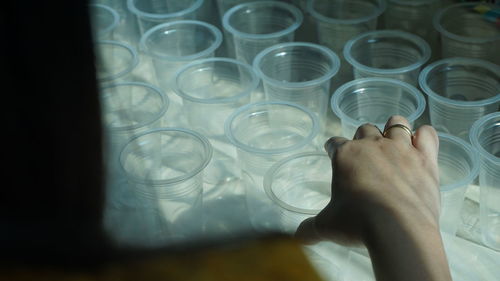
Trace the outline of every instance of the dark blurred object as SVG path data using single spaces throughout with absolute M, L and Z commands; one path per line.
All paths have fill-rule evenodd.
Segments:
M 105 241 L 100 229 L 103 197 L 102 186 L 101 136 L 99 107 L 96 85 L 91 35 L 86 0 L 74 1 L 12 1 L 2 8 L 1 17 L 3 24 L 1 65 L 4 72 L 2 76 L 2 127 L 3 142 L 2 159 L 4 163 L 2 191 L 0 198 L 0 255 L 4 262 L 83 264 L 87 261 L 94 262 L 106 252 Z

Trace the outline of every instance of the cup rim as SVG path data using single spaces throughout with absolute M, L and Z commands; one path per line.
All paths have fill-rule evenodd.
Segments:
M 120 19 L 118 12 L 117 12 L 112 8 L 106 5 L 100 4 L 89 4 L 90 7 L 96 7 L 104 9 L 110 13 L 112 14 L 113 20 L 111 24 L 104 29 L 99 31 L 98 29 L 97 31 L 98 35 L 101 36 L 107 33 L 112 31 L 117 26 Z
M 222 22 L 223 28 L 230 32 L 233 36 L 246 38 L 247 39 L 268 39 L 283 36 L 295 31 L 302 24 L 303 20 L 303 15 L 301 11 L 296 7 L 292 5 L 283 2 L 273 1 L 257 1 L 253 2 L 243 3 L 235 6 L 230 9 L 223 15 Z M 231 16 L 239 10 L 250 6 L 276 6 L 289 11 L 295 18 L 295 22 L 291 25 L 281 31 L 263 34 L 255 34 L 243 32 L 238 30 L 232 26 L 229 22 Z
M 224 104 L 236 102 L 237 100 L 250 95 L 258 86 L 260 81 L 252 68 L 247 64 L 239 61 L 235 59 L 227 58 L 217 57 L 213 58 L 201 59 L 188 64 L 182 67 L 175 73 L 174 78 L 173 89 L 176 94 L 180 97 L 187 100 L 198 103 L 209 104 Z M 201 66 L 206 63 L 210 63 L 211 62 L 224 62 L 234 64 L 245 69 L 251 77 L 251 82 L 249 86 L 240 93 L 236 95 L 230 97 L 224 98 L 211 98 L 207 99 L 199 98 L 194 97 L 186 93 L 179 87 L 178 82 L 179 77 L 185 72 L 190 69 L 197 66 Z
M 157 25 L 153 27 L 144 33 L 141 37 L 139 42 L 140 50 L 149 56 L 155 58 L 164 60 L 179 61 L 191 61 L 208 55 L 216 50 L 220 45 L 222 41 L 222 35 L 221 31 L 214 26 L 210 24 L 201 21 L 193 20 L 179 20 L 165 23 Z M 161 29 L 166 28 L 177 25 L 185 25 L 183 24 L 201 26 L 207 29 L 214 36 L 214 40 L 212 44 L 207 48 L 197 53 L 191 54 L 184 56 L 179 56 L 161 55 L 154 53 L 150 52 L 146 44 L 146 40 L 154 33 Z
M 330 100 L 330 105 L 333 112 L 335 114 L 342 120 L 346 120 L 350 123 L 354 124 L 359 127 L 367 122 L 357 120 L 352 118 L 343 112 L 340 108 L 338 104 L 340 98 L 345 90 L 352 86 L 364 83 L 381 82 L 387 84 L 405 88 L 407 91 L 417 99 L 417 107 L 415 111 L 406 118 L 411 124 L 424 112 L 426 105 L 425 99 L 422 93 L 415 87 L 403 81 L 390 78 L 371 77 L 367 78 L 363 78 L 352 80 L 340 86 L 333 94 Z M 375 124 L 378 125 L 384 125 L 382 124 Z
M 500 77 L 500 66 L 484 60 L 475 58 L 454 57 L 439 60 L 432 63 L 428 65 L 420 72 L 418 80 L 419 85 L 423 92 L 433 99 L 442 103 L 449 104 L 457 106 L 466 107 L 471 107 L 482 106 L 490 104 L 495 102 L 500 101 L 500 94 L 491 97 L 486 99 L 475 101 L 464 101 L 456 100 L 441 96 L 430 88 L 427 82 L 427 78 L 431 72 L 437 67 L 442 65 L 451 63 L 465 65 L 472 65 L 485 68 L 495 73 Z
M 155 20 L 163 20 L 171 18 L 181 17 L 192 12 L 201 7 L 201 6 L 204 2 L 204 0 L 195 0 L 195 1 L 192 5 L 187 8 L 186 9 L 171 13 L 159 13 L 161 14 L 145 12 L 140 10 L 136 7 L 135 2 L 137 0 L 128 0 L 127 3 L 127 7 L 132 13 L 140 18 L 150 19 Z
M 407 32 L 396 30 L 375 30 L 362 33 L 349 40 L 345 45 L 343 49 L 343 54 L 347 62 L 355 68 L 365 71 L 374 72 L 381 74 L 394 74 L 412 71 L 424 65 L 431 57 L 431 49 L 429 45 L 425 40 L 418 36 Z M 351 50 L 356 42 L 372 35 L 379 37 L 390 38 L 401 38 L 413 43 L 419 47 L 423 55 L 418 61 L 406 66 L 397 68 L 385 69 L 377 68 L 365 65 L 361 63 L 351 55 Z
M 434 16 L 432 22 L 435 29 L 441 34 L 454 40 L 463 42 L 468 43 L 483 43 L 492 42 L 500 39 L 500 34 L 496 36 L 490 37 L 468 37 L 455 34 L 448 31 L 441 25 L 441 19 L 444 14 L 450 10 L 459 7 L 468 6 L 472 6 L 480 4 L 486 5 L 490 6 L 489 3 L 483 2 L 468 2 L 466 3 L 459 3 L 450 5 L 439 10 L 437 12 Z
M 495 165 L 500 165 L 500 157 L 497 157 L 489 152 L 483 148 L 478 139 L 482 131 L 486 124 L 490 122 L 495 122 L 494 120 L 497 119 L 496 123 L 497 122 L 500 123 L 500 112 L 494 112 L 483 116 L 479 119 L 474 122 L 469 132 L 469 138 L 471 143 L 473 147 L 480 155 L 482 159 L 486 159 L 497 164 Z
M 291 88 L 303 88 L 320 84 L 329 80 L 333 78 L 338 72 L 340 68 L 340 59 L 333 51 L 328 48 L 321 45 L 311 43 L 303 42 L 288 42 L 271 46 L 258 53 L 253 62 L 253 68 L 257 75 L 264 81 L 270 84 L 282 87 Z M 312 80 L 301 82 L 295 82 L 281 81 L 270 77 L 263 72 L 259 66 L 264 57 L 275 50 L 281 48 L 285 49 L 292 47 L 304 47 L 308 48 L 313 49 L 323 54 L 331 60 L 332 67 L 329 71 L 320 77 L 316 78 Z
M 477 176 L 479 172 L 479 160 L 476 153 L 475 154 L 473 148 L 470 144 L 458 137 L 453 135 L 441 132 L 438 132 L 437 134 L 440 141 L 443 140 L 450 142 L 462 148 L 464 153 L 470 158 L 472 166 L 470 171 L 467 176 L 456 182 L 450 184 L 444 185 L 440 185 L 440 191 L 448 191 L 465 186 L 467 186 L 472 183 L 472 182 Z
M 325 153 L 314 151 L 304 152 L 295 154 L 287 157 L 273 164 L 266 172 L 263 179 L 263 184 L 265 192 L 270 199 L 281 207 L 287 210 L 292 212 L 310 215 L 315 215 L 319 213 L 322 209 L 309 209 L 296 207 L 289 204 L 279 199 L 273 191 L 272 187 L 273 181 L 273 176 L 276 172 L 279 169 L 290 161 L 300 158 L 309 157 L 325 157 L 329 160 L 329 156 Z
M 319 131 L 319 121 L 317 116 L 309 110 L 302 106 L 293 103 L 282 101 L 263 101 L 252 103 L 242 106 L 233 112 L 226 120 L 224 126 L 225 135 L 228 139 L 236 148 L 252 153 L 263 155 L 276 154 L 280 154 L 292 151 L 303 147 L 309 143 L 315 138 Z M 299 142 L 291 146 L 274 149 L 266 149 L 256 148 L 239 141 L 234 135 L 231 126 L 234 119 L 242 113 L 252 108 L 264 106 L 267 105 L 277 105 L 295 108 L 307 114 L 311 121 L 312 125 L 311 132 Z
M 112 127 L 109 129 L 113 132 L 121 132 L 134 130 L 151 124 L 158 120 L 164 115 L 168 108 L 170 104 L 168 97 L 161 89 L 151 84 L 140 82 L 120 82 L 104 85 L 100 90 L 101 95 L 107 89 L 111 88 L 115 88 L 123 86 L 136 86 L 141 87 L 148 88 L 157 94 L 160 98 L 162 102 L 163 106 L 161 110 L 156 114 L 156 116 L 149 121 L 139 124 L 127 126 L 119 127 Z
M 130 138 L 122 148 L 120 152 L 119 160 L 121 169 L 125 172 L 127 178 L 134 182 L 139 184 L 143 184 L 155 186 L 164 185 L 171 185 L 179 183 L 189 179 L 199 174 L 209 163 L 211 161 L 213 150 L 212 146 L 207 138 L 195 131 L 188 129 L 176 127 L 165 127 L 159 128 L 151 129 L 136 135 Z M 153 180 L 137 177 L 133 175 L 128 174 L 124 166 L 123 159 L 123 154 L 128 145 L 132 142 L 148 134 L 160 133 L 163 132 L 172 132 L 183 133 L 191 136 L 200 141 L 206 153 L 205 158 L 198 166 L 193 169 L 187 174 L 168 179 L 160 180 Z
M 359 18 L 351 19 L 339 19 L 327 17 L 320 13 L 315 10 L 313 5 L 316 0 L 310 0 L 307 4 L 306 8 L 309 13 L 316 19 L 324 22 L 336 24 L 356 24 L 371 20 L 380 16 L 385 10 L 387 6 L 385 0 L 377 0 L 378 4 L 379 4 L 377 8 L 374 13 L 370 14 L 370 15 Z
M 119 78 L 124 76 L 129 73 L 138 65 L 139 61 L 137 53 L 135 49 L 131 46 L 125 43 L 120 42 L 111 40 L 97 40 L 99 41 L 95 41 L 96 45 L 114 45 L 123 48 L 131 54 L 132 60 L 131 64 L 125 69 L 115 74 L 109 75 L 107 75 L 103 77 L 97 77 L 97 80 L 103 82 L 108 82 Z

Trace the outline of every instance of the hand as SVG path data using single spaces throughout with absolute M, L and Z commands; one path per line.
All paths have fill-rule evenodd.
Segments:
M 438 145 L 438 136 L 431 126 L 421 126 L 412 136 L 402 128 L 392 127 L 384 137 L 377 127 L 366 124 L 358 128 L 353 140 L 348 140 L 341 137 L 334 137 L 327 141 L 325 147 L 331 159 L 333 171 L 332 190 L 332 200 L 317 216 L 304 221 L 298 228 L 296 236 L 306 240 L 316 240 L 327 239 L 343 244 L 356 244 L 364 241 L 371 228 L 384 223 L 388 220 L 415 225 L 423 225 L 438 229 L 440 203 L 439 188 L 439 179 L 437 163 Z M 401 124 L 410 128 L 408 121 L 401 116 L 394 116 L 386 123 L 386 128 L 395 124 Z

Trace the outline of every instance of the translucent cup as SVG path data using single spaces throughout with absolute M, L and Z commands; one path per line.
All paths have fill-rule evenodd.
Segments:
M 438 133 L 439 141 L 438 163 L 440 178 L 441 209 L 440 220 L 440 229 L 453 235 L 455 234 L 461 222 L 461 211 L 464 200 L 464 196 L 467 188 L 474 181 L 478 174 L 479 170 L 479 160 L 471 145 L 467 142 L 457 137 L 443 133 Z
M 89 14 L 91 18 L 92 29 L 93 33 L 94 39 L 107 40 L 113 40 L 113 33 L 114 29 L 118 26 L 120 19 L 119 14 L 115 10 L 108 6 L 99 4 L 90 4 L 89 7 Z
M 338 56 L 328 48 L 315 44 L 309 43 L 294 42 L 290 43 L 284 43 L 272 46 L 264 50 L 257 55 L 253 64 L 255 70 L 258 76 L 262 79 L 264 88 L 265 95 L 268 100 L 277 100 L 286 101 L 301 105 L 318 115 L 318 118 L 322 121 L 326 121 L 326 116 L 330 94 L 330 84 L 331 80 L 338 71 L 340 66 L 340 62 Z
M 96 63 L 95 61 L 97 78 L 100 83 L 115 83 L 119 81 L 130 80 L 134 80 L 133 76 L 133 72 L 139 62 L 136 50 L 127 44 L 122 43 L 115 41 L 104 40 L 96 42 Z
M 161 88 L 166 92 L 170 91 L 171 81 L 174 77 L 177 70 L 184 65 L 198 59 L 212 57 L 215 51 L 221 43 L 222 37 L 221 33 L 215 26 L 199 21 L 187 21 L 176 21 L 158 25 L 149 30 L 141 37 L 140 44 L 140 50 L 152 58 L 158 83 Z
M 263 184 L 266 193 L 273 203 L 279 207 L 280 220 L 283 231 L 291 233 L 295 232 L 300 223 L 305 219 L 317 214 L 329 203 L 331 196 L 331 189 L 332 171 L 330 158 L 325 153 L 315 152 L 307 152 L 293 155 L 282 160 L 273 165 L 265 174 Z
M 438 131 L 446 132 L 460 137 L 468 141 L 469 130 L 473 123 L 481 117 L 487 114 L 498 110 L 500 106 L 500 66 L 491 63 L 480 59 L 464 58 L 451 58 L 437 61 L 429 65 L 423 69 L 419 77 L 419 83 L 421 88 L 428 96 L 429 112 L 431 123 Z
M 256 55 L 264 49 L 273 45 L 280 43 L 293 41 L 295 32 L 302 22 L 303 16 L 299 9 L 289 4 L 276 1 L 256 1 L 235 6 L 226 12 L 223 17 L 223 26 L 226 31 L 232 35 L 236 58 L 241 61 L 251 65 Z
M 424 40 L 417 36 L 406 32 L 393 30 L 378 30 L 363 33 L 353 38 L 346 43 L 343 51 L 346 61 L 353 66 L 353 74 L 354 78 L 377 77 L 394 78 L 406 82 L 415 86 L 418 82 L 418 76 L 421 68 L 429 59 L 431 55 L 431 51 L 429 46 Z
M 388 0 L 387 9 L 384 14 L 384 27 L 387 29 L 397 29 L 414 34 L 422 38 L 431 46 L 432 52 L 431 56 L 436 57 L 440 52 L 438 43 L 439 33 L 432 27 L 432 20 L 434 15 L 442 5 L 441 0 Z
M 121 152 L 120 157 L 120 162 L 125 174 L 135 193 L 139 207 L 139 217 L 134 228 L 138 229 L 138 243 L 148 246 L 159 246 L 197 238 L 201 235 L 202 209 L 203 170 L 208 164 L 212 155 L 212 148 L 208 140 L 201 135 L 191 130 L 176 128 L 162 128 L 147 131 L 130 139 Z
M 386 8 L 386 4 L 385 0 L 352 0 L 348 1 L 340 0 L 310 0 L 307 4 L 307 10 L 315 22 L 317 33 L 318 43 L 329 48 L 339 55 L 341 60 L 341 67 L 333 85 L 334 89 L 346 82 L 352 80 L 352 70 L 350 66 L 344 59 L 342 51 L 346 42 L 358 34 L 368 31 L 376 29 L 379 18 Z
M 166 1 L 148 0 L 127 0 L 128 9 L 136 16 L 140 30 L 140 34 L 144 34 L 148 30 L 157 25 L 168 22 L 182 20 L 193 20 L 197 19 L 197 14 L 201 8 L 205 0 L 170 0 Z
M 358 127 L 366 123 L 370 123 L 375 125 L 382 131 L 386 122 L 392 115 L 400 115 L 406 118 L 412 126 L 417 118 L 422 115 L 426 105 L 425 99 L 421 92 L 413 86 L 399 80 L 387 78 L 373 78 L 365 78 L 354 80 L 343 85 L 336 90 L 331 99 L 331 106 L 332 110 L 341 120 L 342 133 L 344 137 L 351 139 L 354 135 Z
M 278 161 L 296 153 L 312 150 L 316 149 L 312 142 L 319 130 L 317 116 L 309 110 L 298 105 L 279 101 L 269 101 L 249 104 L 241 107 L 228 117 L 225 123 L 225 133 L 230 142 L 236 147 L 238 165 L 241 170 L 241 177 L 246 190 L 246 200 L 251 222 L 257 230 L 279 229 L 279 217 L 274 206 L 265 193 L 263 186 L 263 176 L 271 166 Z
M 487 18 L 487 14 L 482 14 L 483 10 L 499 8 L 492 3 L 471 2 L 469 3 L 462 3 L 451 5 L 437 12 L 433 20 L 434 27 L 441 34 L 441 54 L 443 58 L 454 57 L 470 57 L 483 59 L 492 62 L 496 64 L 500 64 L 500 57 L 498 53 L 500 42 L 500 30 L 496 24 L 493 17 L 493 21 Z
M 484 244 L 489 247 L 496 250 L 500 250 L 500 155 L 500 112 L 495 112 L 482 117 L 473 124 L 470 133 L 470 140 L 475 150 L 479 155 L 480 161 L 479 183 L 480 187 L 480 222 L 482 235 Z
M 224 134 L 224 123 L 228 116 L 238 108 L 249 103 L 252 95 L 259 85 L 259 79 L 251 67 L 234 59 L 222 58 L 210 58 L 193 62 L 183 67 L 177 72 L 174 84 L 174 92 L 182 98 L 183 110 L 187 116 L 187 120 L 190 128 L 199 132 L 208 137 L 214 147 L 214 154 L 213 159 L 207 169 L 206 182 L 212 183 L 225 182 L 238 175 L 234 161 L 235 156 L 234 146 L 229 144 Z

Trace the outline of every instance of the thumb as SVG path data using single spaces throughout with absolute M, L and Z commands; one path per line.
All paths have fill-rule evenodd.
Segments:
M 295 238 L 302 240 L 303 243 L 308 244 L 312 244 L 316 241 L 321 240 L 317 231 L 316 226 L 316 217 L 313 217 L 306 219 L 300 224 L 295 233 Z

